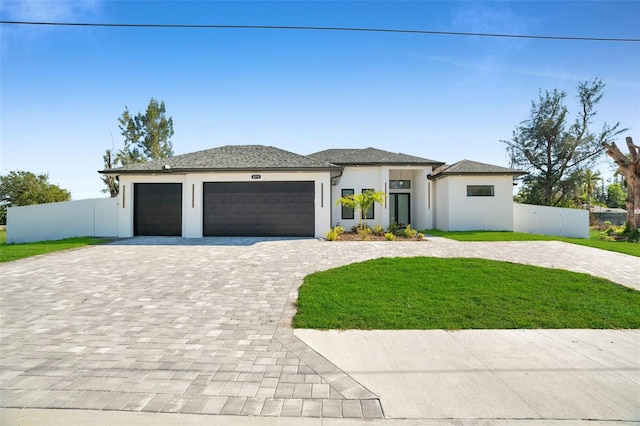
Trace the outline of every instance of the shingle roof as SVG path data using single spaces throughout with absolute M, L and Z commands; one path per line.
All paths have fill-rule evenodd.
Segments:
M 504 175 L 508 175 L 517 176 L 526 174 L 526 172 L 514 169 L 483 163 L 467 160 L 463 160 L 451 165 L 445 165 L 435 170 L 430 179 L 437 179 L 445 176 L 454 175 L 474 175 L 481 174 Z
M 433 160 L 418 157 L 400 153 L 394 153 L 369 147 L 364 149 L 331 149 L 310 154 L 308 157 L 340 165 L 362 165 L 385 164 L 402 165 L 400 164 L 413 165 L 440 165 L 444 163 Z
M 160 172 L 168 170 L 179 171 L 250 170 L 264 170 L 268 169 L 277 170 L 333 170 L 340 171 L 342 167 L 318 159 L 314 159 L 270 146 L 256 145 L 229 145 L 142 163 L 133 164 L 101 171 L 100 173 L 147 173 Z

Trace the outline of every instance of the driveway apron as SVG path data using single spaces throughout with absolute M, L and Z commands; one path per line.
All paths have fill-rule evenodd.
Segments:
M 298 288 L 308 273 L 373 258 L 402 256 L 481 257 L 569 269 L 601 276 L 624 285 L 640 288 L 636 273 L 640 268 L 639 258 L 558 242 L 459 243 L 435 237 L 423 242 L 325 242 L 309 239 L 211 238 L 198 239 L 142 237 L 42 256 L 2 264 L 0 299 L 0 356 L 1 406 L 7 408 L 59 408 L 239 415 L 368 418 L 385 417 L 377 396 L 294 336 L 291 325 Z

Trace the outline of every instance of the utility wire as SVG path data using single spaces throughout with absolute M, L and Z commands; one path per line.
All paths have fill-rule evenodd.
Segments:
M 469 36 L 480 37 L 509 38 L 555 40 L 618 42 L 640 42 L 640 38 L 617 38 L 595 37 L 560 36 L 528 35 L 489 33 L 459 32 L 398 29 L 343 27 L 296 26 L 250 25 L 224 25 L 202 24 L 136 24 L 114 23 L 87 23 L 53 22 L 15 21 L 0 20 L 0 24 L 21 25 L 58 26 L 87 27 L 144 28 L 194 29 L 246 29 L 269 30 L 288 30 L 321 31 L 363 32 L 378 33 L 397 33 L 406 34 L 439 35 Z

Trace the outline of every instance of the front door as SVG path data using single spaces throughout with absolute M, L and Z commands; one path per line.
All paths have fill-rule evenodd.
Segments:
M 389 206 L 390 224 L 396 224 L 402 226 L 410 225 L 410 194 L 404 193 L 393 193 L 389 195 Z

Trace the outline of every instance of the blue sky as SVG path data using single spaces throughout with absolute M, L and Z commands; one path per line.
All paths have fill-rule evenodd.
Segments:
M 502 140 L 510 138 L 517 123 L 528 118 L 532 101 L 540 90 L 566 90 L 569 109 L 575 112 L 575 87 L 579 81 L 601 77 L 607 86 L 592 129 L 597 130 L 606 122 L 632 128 L 627 134 L 640 141 L 640 43 L 625 43 L 488 38 L 459 36 L 275 30 L 38 27 L 1 25 L 0 56 L 0 174 L 19 169 L 50 175 L 50 181 L 71 191 L 74 199 L 104 197 L 99 177 L 104 149 L 123 146 L 117 120 L 127 106 L 132 113 L 144 110 L 152 97 L 164 101 L 175 126 L 173 141 L 175 155 L 230 144 L 267 144 L 305 155 L 329 148 L 376 148 L 415 155 L 449 163 L 465 159 L 509 166 Z M 593 37 L 640 38 L 640 2 L 400 2 L 332 2 L 82 1 L 2 1 L 0 15 L 3 20 L 85 22 L 361 27 Z M 608 158 L 603 156 L 600 169 L 611 175 Z

